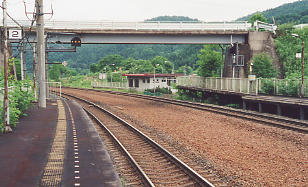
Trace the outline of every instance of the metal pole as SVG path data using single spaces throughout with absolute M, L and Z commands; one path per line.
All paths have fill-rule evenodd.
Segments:
M 49 84 L 49 78 L 48 71 L 49 67 L 48 62 L 48 52 L 46 52 L 45 55 L 45 74 L 46 78 L 45 76 L 46 84 L 46 99 L 49 98 L 50 94 L 50 88 L 51 86 Z M 60 73 L 60 80 L 61 78 L 61 71 Z M 46 47 L 45 50 L 47 47 L 47 45 L 44 46 Z M 47 43 L 48 42 L 44 43 L 47 44 Z
M 222 51 L 222 55 L 221 68 L 221 79 L 223 76 L 223 68 L 224 58 L 223 60 L 224 54 L 224 48 L 220 45 L 219 45 Z
M 112 73 L 114 72 L 111 72 L 111 89 L 112 87 Z
M 36 82 L 36 56 L 37 58 L 36 54 L 37 56 L 36 51 L 36 45 L 37 44 L 33 43 L 33 88 L 35 100 L 37 101 L 37 97 Z
M 10 126 L 9 109 L 8 87 L 8 49 L 7 30 L 7 5 L 6 0 L 3 0 L 2 7 L 3 5 L 3 34 L 4 44 L 3 48 L 4 50 L 3 54 L 4 62 L 4 98 L 3 102 L 4 112 L 4 124 L 5 128 L 4 131 L 7 132 L 12 132 L 12 130 Z
M 46 108 L 46 86 L 45 81 L 46 83 L 45 76 L 45 47 L 44 28 L 44 23 L 43 4 L 43 0 L 36 0 L 36 5 L 37 19 L 36 23 L 37 31 L 37 49 L 39 69 L 39 103 L 38 103 L 40 108 Z
M 301 37 L 302 41 L 302 55 L 301 56 L 302 60 L 301 58 L 302 64 L 302 74 L 301 89 L 301 97 L 304 97 L 304 39 L 302 38 Z
M 24 66 L 23 65 L 25 64 L 23 64 L 25 56 L 24 55 L 24 39 L 22 39 L 21 43 L 20 58 L 20 65 L 21 71 L 20 69 L 21 73 L 21 80 L 24 80 Z
M 156 87 L 155 82 L 156 82 L 155 79 L 155 65 L 154 68 L 154 88 L 153 91 L 155 96 Z

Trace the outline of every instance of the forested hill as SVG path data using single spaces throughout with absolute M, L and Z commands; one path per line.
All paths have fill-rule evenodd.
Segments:
M 276 22 L 276 24 L 281 25 L 279 24 L 290 23 L 299 24 L 304 23 L 308 23 L 308 0 L 301 0 L 303 1 L 299 1 L 282 5 L 276 8 L 271 9 L 261 12 L 267 19 L 269 23 L 273 23 L 272 17 L 274 17 Z M 238 19 L 238 21 L 248 21 L 249 19 L 253 14 L 246 16 Z
M 182 16 L 160 16 L 150 19 L 144 20 L 147 21 L 180 21 L 178 22 L 183 21 L 181 22 L 190 21 L 200 21 L 197 19 L 193 19 L 188 17 Z

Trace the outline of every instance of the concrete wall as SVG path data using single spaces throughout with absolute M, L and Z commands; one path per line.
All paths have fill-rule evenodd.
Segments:
M 239 55 L 244 55 L 245 57 L 245 65 L 242 67 L 236 67 L 235 70 L 235 77 L 243 78 L 247 78 L 249 73 L 249 64 L 250 60 L 253 56 L 258 54 L 264 52 L 270 55 L 273 60 L 273 65 L 279 72 L 282 68 L 282 66 L 279 61 L 275 46 L 274 40 L 272 36 L 272 33 L 268 32 L 262 32 L 252 31 L 250 32 L 249 33 L 248 40 L 248 44 L 240 44 L 239 47 Z M 227 49 L 225 57 L 226 57 L 223 75 L 225 77 L 232 77 L 233 75 L 233 68 L 230 61 L 232 54 L 230 54 L 229 49 Z
M 270 56 L 273 60 L 273 64 L 274 68 L 281 72 L 282 68 L 282 64 L 279 61 L 278 54 L 277 54 L 275 45 L 274 40 L 272 36 L 272 33 L 268 32 L 262 32 L 252 31 L 250 32 L 249 33 L 248 42 L 250 47 L 251 57 L 252 57 L 257 54 L 264 52 L 270 55 Z M 278 77 L 281 78 L 283 77 Z
M 244 57 L 244 66 L 235 66 L 234 70 L 235 72 L 235 78 L 246 78 L 247 76 L 247 66 L 248 62 L 250 59 L 250 49 L 248 44 L 239 44 L 239 55 L 243 55 Z M 224 66 L 223 77 L 233 77 L 233 72 L 232 59 L 232 55 L 230 52 L 230 48 L 227 48 L 225 56 L 225 62 Z

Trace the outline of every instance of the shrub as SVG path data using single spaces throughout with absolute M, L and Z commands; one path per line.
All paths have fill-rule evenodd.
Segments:
M 270 80 L 262 80 L 262 84 L 263 82 L 261 89 L 263 93 L 269 95 L 273 95 L 275 90 L 274 86 L 274 82 L 273 81 L 269 79 Z
M 284 96 L 292 96 L 294 97 L 299 95 L 298 90 L 299 92 L 298 88 L 299 90 L 300 84 L 299 86 L 296 80 L 290 80 L 286 82 L 282 82 L 278 85 L 279 93 L 280 94 Z
M 9 112 L 10 116 L 10 124 L 14 127 L 16 127 L 16 125 L 19 119 L 20 115 L 26 115 L 23 113 L 27 110 L 31 103 L 34 99 L 34 97 L 32 92 L 28 92 L 31 86 L 31 84 L 29 80 L 25 80 L 27 81 L 16 81 L 10 82 L 10 85 L 14 87 L 14 90 L 9 92 L 9 104 L 10 108 Z M 4 116 L 4 107 L 0 107 L 0 131 L 3 132 Z M 1 106 L 3 105 L 3 101 L 1 99 Z

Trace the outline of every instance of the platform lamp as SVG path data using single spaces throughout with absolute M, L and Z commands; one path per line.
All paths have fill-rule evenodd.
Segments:
M 297 34 L 293 33 L 290 35 L 295 38 L 298 38 L 302 40 L 302 48 L 301 55 L 302 71 L 302 75 L 301 86 L 301 90 L 300 97 L 304 97 L 304 39 Z

